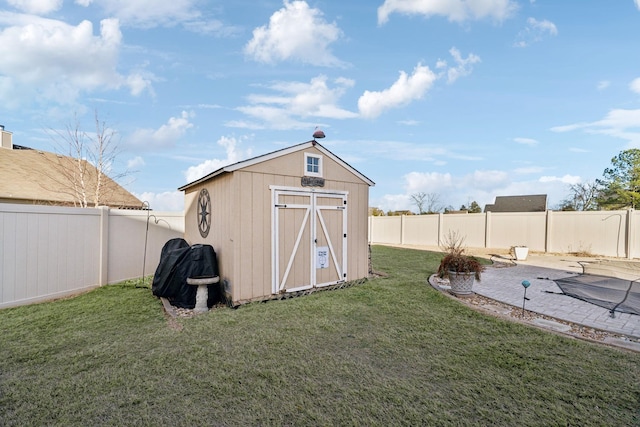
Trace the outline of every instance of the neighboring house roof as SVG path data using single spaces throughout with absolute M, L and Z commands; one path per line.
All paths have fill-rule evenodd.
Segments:
M 344 161 L 324 147 L 316 141 L 312 140 L 259 156 L 232 164 L 221 168 L 197 180 L 178 188 L 179 191 L 187 190 L 191 187 L 206 181 L 221 174 L 228 173 L 250 166 L 299 151 L 314 147 L 328 157 L 340 164 L 363 181 L 370 186 L 374 186 L 375 183 L 352 167 Z
M 74 206 L 78 205 L 69 181 L 61 167 L 66 162 L 68 166 L 73 159 L 52 153 L 17 146 L 19 149 L 5 148 L 0 148 L 0 202 Z M 142 202 L 110 178 L 103 175 L 105 181 L 101 196 L 101 205 L 109 206 L 114 208 L 141 209 Z M 85 161 L 88 179 L 95 179 L 97 170 L 89 163 Z M 87 197 L 90 206 L 93 206 L 93 189 L 89 189 Z
M 541 195 L 530 195 L 508 196 L 496 196 L 494 204 L 489 204 L 485 205 L 484 212 L 544 212 L 547 208 L 547 194 Z

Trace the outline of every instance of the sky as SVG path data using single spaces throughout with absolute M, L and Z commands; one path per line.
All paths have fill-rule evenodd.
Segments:
M 327 135 L 320 143 L 371 180 L 370 205 L 386 211 L 417 209 L 410 196 L 421 192 L 436 197 L 439 206 L 457 209 L 474 201 L 482 207 L 500 195 L 548 194 L 548 209 L 556 209 L 570 193 L 570 185 L 601 179 L 612 158 L 623 150 L 640 147 L 640 0 L 272 0 L 0 0 L 0 123 L 13 134 L 13 143 L 47 151 L 61 151 L 52 133 L 78 121 L 86 132 L 95 128 L 95 114 L 117 134 L 118 154 L 110 169 L 114 175 L 127 174 L 119 183 L 157 211 L 182 211 L 185 195 L 176 189 L 226 165 L 311 140 L 316 127 Z

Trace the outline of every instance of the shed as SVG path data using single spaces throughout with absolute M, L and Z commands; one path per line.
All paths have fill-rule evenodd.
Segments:
M 230 304 L 237 305 L 251 301 L 271 299 L 287 294 L 343 284 L 366 278 L 369 272 L 368 229 L 368 209 L 369 189 L 373 182 L 316 141 L 312 140 L 221 168 L 178 189 L 185 192 L 185 240 L 191 244 L 211 244 L 216 252 L 223 293 Z

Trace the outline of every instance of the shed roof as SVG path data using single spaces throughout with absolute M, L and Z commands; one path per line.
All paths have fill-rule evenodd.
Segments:
M 299 144 L 245 160 L 220 168 L 210 173 L 199 179 L 178 188 L 179 191 L 184 191 L 194 186 L 209 180 L 221 174 L 228 173 L 247 167 L 283 156 L 314 147 L 325 155 L 338 163 L 355 175 L 369 186 L 375 186 L 374 182 L 348 164 L 315 140 L 310 141 Z
M 54 153 L 30 149 L 18 146 L 12 146 L 20 149 L 6 148 L 0 148 L 0 200 L 5 200 L 26 203 L 61 205 L 74 205 L 75 199 L 73 195 L 67 178 L 60 168 L 59 160 L 66 158 Z M 141 201 L 114 181 L 107 177 L 106 176 L 105 191 L 102 204 L 117 208 L 139 209 L 143 206 Z M 87 163 L 88 173 L 95 175 L 96 169 L 91 164 Z M 90 201 L 94 194 L 88 194 Z
M 546 211 L 547 205 L 547 196 L 545 193 L 540 195 L 529 195 L 507 196 L 496 196 L 494 204 L 489 204 L 485 205 L 485 212 L 542 212 Z

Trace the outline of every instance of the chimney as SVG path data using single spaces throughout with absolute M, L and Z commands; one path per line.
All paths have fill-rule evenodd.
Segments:
M 13 149 L 12 137 L 12 133 L 7 131 L 5 131 L 5 129 L 4 125 L 0 125 L 0 147 L 3 148 L 9 149 Z

